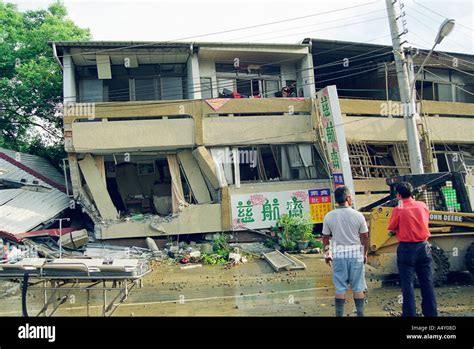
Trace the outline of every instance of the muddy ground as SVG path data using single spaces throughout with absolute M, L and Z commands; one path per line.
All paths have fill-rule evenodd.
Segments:
M 331 279 L 331 269 L 326 266 L 320 255 L 301 255 L 297 257 L 307 265 L 307 270 L 275 273 L 264 260 L 252 259 L 246 264 L 227 269 L 221 266 L 204 266 L 192 269 L 181 269 L 182 265 L 155 264 L 152 272 L 143 278 L 143 287 L 133 289 L 125 303 L 114 312 L 113 316 L 333 316 L 334 310 L 333 304 L 334 290 Z M 400 288 L 392 275 L 381 274 L 371 267 L 367 267 L 368 295 L 366 309 L 366 316 L 397 316 L 401 313 Z M 474 280 L 468 272 L 451 275 L 446 285 L 436 288 L 440 316 L 474 316 Z M 18 288 L 13 284 L 3 282 L 1 286 L 2 296 L 0 300 L 0 316 L 21 316 L 21 301 Z M 85 292 L 74 291 L 54 315 L 75 316 L 86 316 Z M 39 291 L 28 291 L 28 310 L 30 315 L 36 314 L 42 307 L 43 293 Z M 91 315 L 101 315 L 102 294 L 98 291 L 91 302 Z M 347 301 L 346 312 L 348 316 L 354 316 L 354 305 L 352 301 Z M 417 307 L 421 305 L 418 291 Z M 108 292 L 108 298 L 112 298 L 112 292 Z

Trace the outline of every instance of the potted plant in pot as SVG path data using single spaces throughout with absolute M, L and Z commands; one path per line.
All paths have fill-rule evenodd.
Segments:
M 298 237 L 297 244 L 298 250 L 303 250 L 307 248 L 310 240 L 312 239 L 313 226 L 311 223 L 306 220 L 302 218 L 301 218 L 297 220 L 296 230 L 297 228 L 297 239 Z
M 278 238 L 278 243 L 283 250 L 290 251 L 302 250 L 308 247 L 308 244 L 312 236 L 313 224 L 302 218 L 291 217 L 285 214 L 280 217 L 274 230 Z

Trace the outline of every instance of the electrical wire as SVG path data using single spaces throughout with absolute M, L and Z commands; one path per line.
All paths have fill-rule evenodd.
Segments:
M 454 59 L 456 59 L 461 62 L 465 65 L 470 67 L 474 69 L 474 61 L 470 61 L 457 57 L 451 55 L 445 52 L 441 51 L 434 51 L 436 54 L 451 58 L 450 60 L 444 59 L 448 62 L 452 63 Z M 415 33 L 411 33 L 426 44 L 426 46 L 417 44 L 418 43 L 410 42 L 410 43 L 425 49 L 426 50 L 430 50 L 431 46 L 429 42 L 419 35 Z M 465 55 L 467 54 L 462 54 Z
M 414 0 L 413 1 L 413 3 L 425 9 L 426 10 L 443 18 L 443 19 L 447 19 L 448 18 L 441 14 L 437 12 L 419 3 Z M 474 29 L 471 28 L 463 24 L 456 21 L 456 24 L 468 30 L 473 31 L 474 31 Z
M 380 67 L 377 65 L 371 69 L 366 70 L 352 74 L 347 74 L 340 76 L 323 80 L 318 80 L 313 83 L 312 82 L 298 85 L 298 87 L 302 87 L 317 84 L 323 82 L 335 80 L 372 71 Z M 199 82 L 194 85 L 200 85 L 200 88 L 195 89 L 191 90 L 184 88 L 179 89 L 179 91 L 186 91 L 195 93 L 210 90 L 206 87 L 201 87 L 203 86 Z M 350 68 L 345 68 L 327 74 L 334 74 L 342 72 L 347 72 L 349 70 L 359 69 L 364 67 L 363 64 L 355 67 Z M 120 94 L 107 94 L 114 99 L 129 96 L 129 92 Z M 219 88 L 235 88 L 233 81 L 227 84 L 223 84 L 219 85 Z M 235 85 L 238 87 L 248 83 L 244 76 L 241 82 L 235 82 Z M 115 105 L 110 105 L 108 104 L 101 107 L 110 107 L 114 108 L 118 111 L 123 110 Z M 274 90 L 270 90 L 266 92 L 267 95 L 271 93 L 279 92 L 281 90 L 279 88 Z M 238 76 L 236 77 L 229 78 L 229 80 L 238 79 Z M 386 55 L 391 52 L 385 52 L 380 55 Z M 173 92 L 177 92 L 178 90 L 172 88 Z M 172 92 L 168 88 L 167 93 Z M 102 100 L 98 100 L 94 102 L 102 102 Z M 276 74 L 277 78 L 281 76 Z M 376 57 L 374 56 L 370 56 L 369 58 Z M 351 62 L 358 61 L 356 59 Z M 164 102 L 160 102 L 157 104 L 161 104 Z M 393 61 L 388 62 L 393 64 Z M 294 72 L 290 73 L 294 75 Z M 253 80 L 250 77 L 249 80 Z M 127 103 L 128 101 L 122 101 Z M 14 103 L 9 105 L 15 105 Z M 379 54 L 375 56 L 380 56 Z M 281 75 L 286 75 L 285 73 Z M 363 58 L 359 58 L 359 60 Z
M 413 15 L 409 14 L 408 13 L 408 17 L 409 17 L 416 20 L 416 22 L 420 24 L 431 32 L 437 34 L 436 30 L 435 30 L 431 27 L 422 21 L 418 18 Z M 459 43 L 451 38 L 450 41 L 451 42 L 452 42 L 460 47 L 465 50 L 470 51 L 472 50 Z
M 351 19 L 355 17 L 359 17 L 383 11 L 387 11 L 384 9 L 379 9 L 381 10 L 376 10 L 367 12 L 360 14 L 328 21 L 324 22 L 319 22 L 315 24 L 309 24 L 301 26 L 295 27 L 289 28 L 293 30 L 298 29 L 325 24 L 342 21 L 344 20 Z M 249 35 L 231 39 L 225 41 L 233 41 L 245 39 L 251 37 L 277 33 L 281 32 L 285 32 L 289 29 L 287 28 L 280 30 L 262 33 L 261 33 L 254 35 Z
M 342 8 L 323 12 L 320 12 L 308 15 L 296 17 L 254 25 L 243 27 L 197 35 L 165 41 L 159 42 L 153 42 L 131 45 L 100 50 L 92 51 L 88 52 L 88 54 L 93 54 L 116 51 L 118 50 L 138 48 L 151 47 L 168 43 L 175 43 L 179 41 L 187 40 L 205 37 L 215 35 L 225 34 L 227 33 L 245 30 L 258 28 L 288 22 L 325 15 L 329 14 L 366 6 L 375 4 L 377 2 L 369 2 L 371 3 L 366 3 Z M 68 55 L 72 57 L 76 55 L 81 55 L 82 53 L 72 54 Z M 57 55 L 58 58 L 62 58 L 67 55 Z M 9 63 L 13 63 L 16 61 L 10 61 Z M 51 59 L 55 59 L 54 57 L 50 57 Z M 5 62 L 0 62 L 1 65 Z
M 294 74 L 309 70 L 331 67 L 337 65 L 344 63 L 344 59 L 338 60 L 311 67 L 294 70 L 285 74 L 278 73 L 268 74 L 262 77 L 278 77 L 280 81 L 283 76 L 288 76 L 286 75 L 294 76 Z M 375 55 L 364 57 L 372 53 L 387 49 L 387 47 L 381 47 L 374 50 L 353 56 L 347 58 L 349 63 L 356 62 L 360 60 L 370 59 L 387 55 L 391 53 L 391 50 Z M 125 97 L 129 95 L 129 88 L 122 89 L 118 89 L 111 93 L 109 91 L 109 96 L 117 98 L 121 96 Z M 197 92 L 201 92 L 207 88 L 201 89 L 194 87 L 201 87 L 201 82 L 196 82 L 184 90 L 194 93 Z M 239 79 L 239 75 L 226 77 L 227 76 L 217 77 L 223 79 Z M 174 89 L 167 89 L 167 92 L 179 92 L 183 90 L 182 88 L 178 88 Z M 228 84 L 222 85 L 219 87 L 232 88 L 234 87 L 233 82 Z M 348 68 L 344 68 L 330 73 L 333 74 L 344 71 L 347 71 Z M 65 96 L 64 99 L 75 99 L 77 96 Z M 243 75 L 240 80 L 251 79 L 253 78 Z M 183 81 L 187 82 L 187 77 L 183 77 Z M 241 81 L 242 85 L 247 83 L 247 81 Z M 254 76 L 254 80 L 259 78 Z M 280 90 L 276 90 L 273 92 L 277 92 Z M 146 90 L 146 87 L 142 88 Z
M 131 102 L 125 102 L 129 105 L 125 106 L 119 106 L 112 104 L 107 104 L 101 105 L 101 108 L 107 107 L 116 108 L 117 112 L 122 111 L 127 111 L 129 112 L 135 110 L 142 110 L 147 107 L 152 106 L 161 106 L 167 108 L 171 104 L 181 105 L 189 100 L 180 100 L 178 101 L 169 101 L 165 102 L 161 101 L 159 102 L 151 102 L 137 101 L 137 103 Z M 378 69 L 379 67 L 368 69 L 360 72 L 349 74 L 335 78 L 324 80 L 318 81 L 318 83 L 336 80 L 352 76 L 358 75 Z M 300 86 L 310 86 L 315 84 L 310 82 L 311 83 L 303 84 Z
M 255 42 L 258 42 L 264 40 L 269 40 L 292 36 L 296 36 L 296 35 L 300 36 L 304 34 L 319 32 L 328 30 L 341 28 L 354 25 L 363 24 L 370 22 L 389 18 L 386 16 L 382 16 L 384 17 L 380 17 L 368 20 L 361 21 L 357 22 L 353 22 L 348 24 L 319 29 L 317 30 L 300 32 L 296 33 L 292 33 L 278 36 L 267 37 L 265 38 L 259 39 Z
M 451 81 L 445 79 L 425 68 L 424 67 L 424 71 L 438 78 L 439 79 L 452 85 L 456 88 L 457 88 L 469 94 L 474 96 L 474 93 L 460 87 L 459 85 L 455 84 Z

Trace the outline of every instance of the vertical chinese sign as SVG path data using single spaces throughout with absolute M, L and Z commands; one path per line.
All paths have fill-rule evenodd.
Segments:
M 331 171 L 335 188 L 344 185 L 348 186 L 353 194 L 355 193 L 347 145 L 345 136 L 343 120 L 340 109 L 336 86 L 331 85 L 317 92 L 316 96 L 318 101 L 320 114 L 322 122 L 324 142 L 325 142 Z M 355 207 L 355 194 L 354 196 L 354 209 Z
M 286 214 L 292 217 L 299 217 L 307 219 L 314 223 L 322 223 L 325 214 L 331 210 L 331 203 L 330 188 L 325 189 L 318 189 L 272 192 L 268 192 L 245 194 L 237 194 L 231 196 L 232 213 L 232 225 L 234 230 L 245 229 L 245 228 L 256 229 L 269 228 L 275 226 L 278 220 L 282 215 Z
M 331 209 L 331 196 L 330 189 L 316 189 L 314 190 L 310 190 L 309 193 L 310 217 L 313 222 L 322 222 L 325 216 Z

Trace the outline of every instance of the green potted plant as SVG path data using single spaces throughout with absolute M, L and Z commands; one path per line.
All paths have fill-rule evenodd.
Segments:
M 278 239 L 278 243 L 283 250 L 290 251 L 301 250 L 307 248 L 310 240 L 312 236 L 313 224 L 302 218 L 291 217 L 285 214 L 281 216 L 276 225 L 274 231 L 276 234 Z
M 311 223 L 306 220 L 302 218 L 301 218 L 297 220 L 297 226 L 296 224 L 297 232 L 297 244 L 298 250 L 303 250 L 307 248 L 310 240 L 311 240 L 312 236 L 313 226 Z

